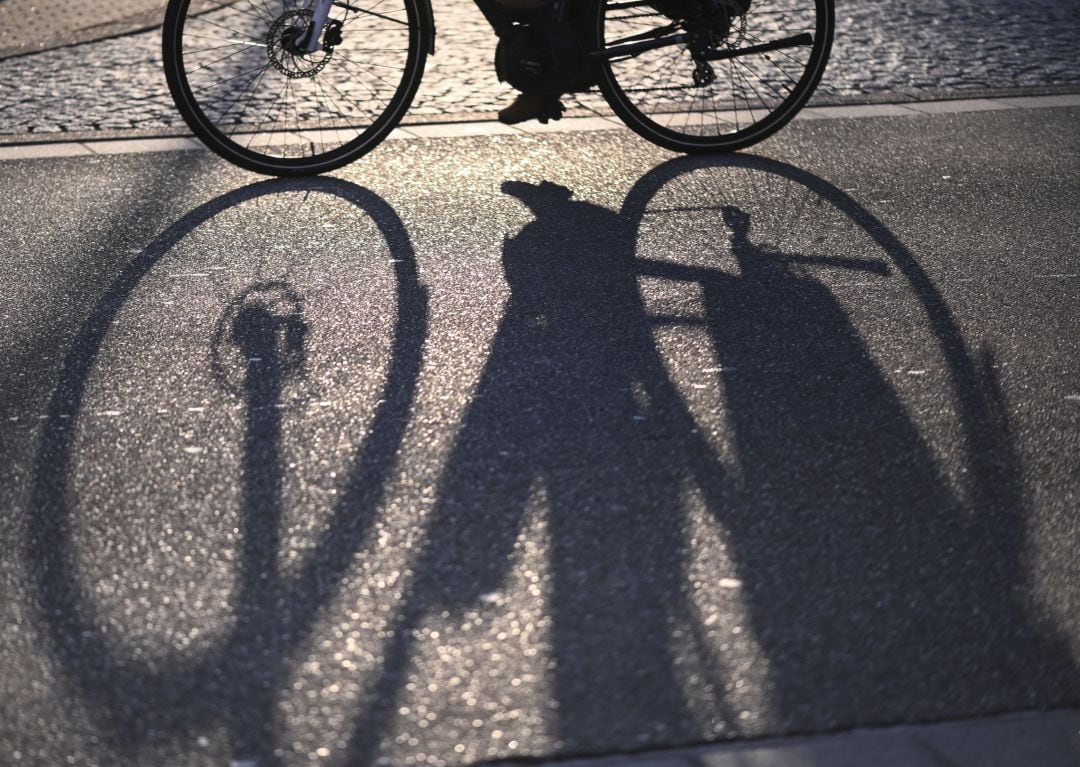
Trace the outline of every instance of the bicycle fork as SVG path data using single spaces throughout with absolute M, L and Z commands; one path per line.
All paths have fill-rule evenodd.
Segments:
M 320 49 L 323 44 L 321 40 L 324 29 L 327 25 L 331 6 L 335 4 L 334 0 L 311 0 L 307 8 L 312 15 L 307 29 L 294 43 L 296 49 L 301 52 L 312 53 Z

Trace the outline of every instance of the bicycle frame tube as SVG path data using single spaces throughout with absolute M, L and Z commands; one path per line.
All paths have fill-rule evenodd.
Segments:
M 765 43 L 734 49 L 726 49 L 714 51 L 707 51 L 694 57 L 706 61 L 712 61 L 729 59 L 781 50 L 794 47 L 812 46 L 814 42 L 813 36 L 808 33 Z M 628 42 L 591 53 L 591 57 L 599 59 L 611 59 L 623 56 L 630 56 L 664 47 L 683 44 L 692 41 L 692 36 L 685 33 L 679 33 L 639 42 Z M 646 33 L 648 37 L 653 33 Z

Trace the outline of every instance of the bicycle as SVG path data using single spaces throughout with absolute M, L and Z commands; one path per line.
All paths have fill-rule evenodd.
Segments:
M 734 151 L 755 144 L 779 130 L 802 108 L 820 82 L 832 45 L 835 0 L 552 0 L 532 10 L 507 11 L 494 0 L 476 0 L 498 37 L 495 60 L 498 77 L 520 90 L 553 95 L 597 86 L 614 112 L 632 131 L 663 147 L 685 153 Z M 435 20 L 429 0 L 169 0 L 163 31 L 164 68 L 171 94 L 186 123 L 207 147 L 234 164 L 259 173 L 284 176 L 317 174 L 343 166 L 375 148 L 404 117 L 421 82 L 427 57 L 435 52 Z

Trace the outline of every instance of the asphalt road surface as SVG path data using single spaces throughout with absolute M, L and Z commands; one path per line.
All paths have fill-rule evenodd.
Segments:
M 333 178 L 263 182 L 201 152 L 5 162 L 0 352 L 0 655 L 2 764 L 462 765 L 506 758 L 598 753 L 1080 704 L 1080 471 L 1080 248 L 1080 109 L 795 122 L 751 157 L 679 159 L 623 132 L 391 141 Z

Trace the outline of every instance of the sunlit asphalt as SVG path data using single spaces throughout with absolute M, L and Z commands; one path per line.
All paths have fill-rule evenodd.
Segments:
M 470 764 L 489 759 L 598 753 L 1080 704 L 1080 473 L 1080 253 L 1080 109 L 796 122 L 752 157 L 679 159 L 623 132 L 393 141 L 335 176 L 298 182 L 260 181 L 200 151 L 5 163 L 0 354 L 0 659 L 0 764 Z

